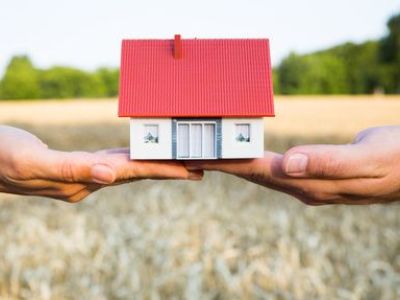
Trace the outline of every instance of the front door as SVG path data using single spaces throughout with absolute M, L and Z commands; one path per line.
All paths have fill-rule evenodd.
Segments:
M 206 121 L 177 121 L 177 158 L 180 159 L 204 159 L 202 158 L 211 159 L 216 158 L 216 122 Z

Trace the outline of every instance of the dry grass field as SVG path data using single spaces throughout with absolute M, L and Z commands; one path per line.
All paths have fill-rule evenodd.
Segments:
M 307 207 L 289 196 L 260 187 L 231 176 L 209 172 L 202 182 L 144 181 L 98 191 L 80 204 L 73 205 L 42 198 L 0 195 L 0 299 L 372 299 L 400 299 L 400 204 L 392 205 Z M 391 124 L 400 124 L 400 98 L 350 97 L 301 98 L 277 97 L 277 118 L 266 121 L 266 147 L 276 151 L 284 151 L 293 145 L 305 143 L 336 143 L 349 142 L 357 131 L 368 126 Z M 0 102 L 0 122 L 24 128 L 38 135 L 52 147 L 65 150 L 76 149 L 94 150 L 98 148 L 128 146 L 128 123 L 116 118 L 116 102 L 111 100 L 72 101 L 14 102 Z

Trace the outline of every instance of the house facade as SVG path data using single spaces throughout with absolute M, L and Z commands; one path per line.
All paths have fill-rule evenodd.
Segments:
M 130 123 L 130 127 L 131 159 L 208 159 L 231 158 L 254 158 L 263 156 L 264 146 L 264 125 L 263 118 L 150 118 L 131 118 Z
M 182 40 L 177 35 L 174 40 L 124 40 L 122 46 L 120 85 L 119 116 L 130 118 L 130 146 L 132 159 L 197 159 L 254 158 L 263 156 L 264 146 L 264 124 L 263 117 L 274 117 L 271 70 L 268 39 L 194 39 Z

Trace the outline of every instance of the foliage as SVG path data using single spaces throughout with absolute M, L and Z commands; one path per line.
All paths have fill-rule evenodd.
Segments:
M 40 84 L 43 98 L 66 98 L 71 97 L 75 98 L 80 97 L 100 97 L 106 94 L 104 85 L 99 77 L 76 69 L 63 67 L 55 67 L 41 72 L 40 80 Z
M 392 17 L 387 24 L 389 31 L 388 35 L 381 40 L 379 52 L 379 57 L 382 64 L 381 70 L 381 74 L 383 74 L 382 83 L 385 89 L 394 92 L 400 93 L 400 14 Z
M 118 81 L 119 73 L 118 69 L 101 68 L 93 72 L 87 72 L 73 68 L 57 66 L 44 70 L 35 68 L 27 56 L 17 56 L 11 59 L 3 79 L 0 83 L 0 99 L 33 99 L 40 98 L 44 99 L 57 98 L 71 98 L 90 97 L 94 98 L 103 97 L 112 97 L 118 95 Z
M 95 76 L 100 80 L 103 85 L 105 89 L 105 96 L 113 97 L 118 95 L 119 75 L 119 70 L 117 69 L 101 68 L 96 71 Z
M 360 44 L 346 43 L 326 50 L 304 55 L 299 55 L 292 53 L 282 61 L 274 71 L 274 78 L 281 94 L 348 94 L 373 93 L 382 90 L 387 93 L 400 93 L 400 14 L 391 18 L 388 22 L 389 34 L 379 41 L 368 41 Z
M 336 94 L 345 92 L 347 88 L 346 75 L 346 68 L 343 62 L 335 56 L 329 53 L 323 53 L 312 55 L 299 56 L 293 53 L 292 53 L 281 63 L 278 78 L 283 93 L 288 94 Z
M 40 91 L 38 73 L 27 56 L 16 56 L 11 59 L 4 76 L 0 84 L 0 99 L 34 99 L 40 97 Z
M 372 93 L 385 86 L 383 83 L 386 77 L 392 77 L 383 68 L 378 59 L 379 43 L 374 41 L 369 41 L 362 44 L 347 43 L 327 50 L 305 55 L 297 55 L 293 53 L 283 60 L 277 69 L 280 87 L 283 94 L 351 94 Z M 388 89 L 387 92 L 394 92 Z

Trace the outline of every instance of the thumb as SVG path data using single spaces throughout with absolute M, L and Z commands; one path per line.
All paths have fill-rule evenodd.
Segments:
M 284 155 L 282 163 L 282 169 L 285 174 L 292 177 L 315 178 L 348 178 L 371 177 L 379 176 L 374 162 L 369 148 L 359 144 L 348 145 L 315 145 L 297 146 L 287 151 Z
M 64 152 L 52 150 L 48 150 L 48 152 L 43 159 L 40 160 L 39 177 L 52 180 L 66 182 L 83 182 L 105 184 L 112 184 L 116 179 L 117 173 L 112 165 L 100 154 L 84 152 Z

